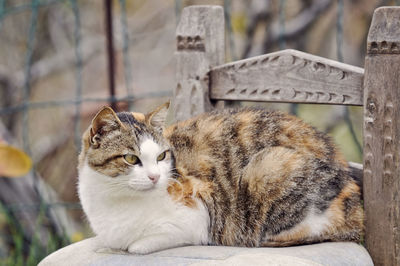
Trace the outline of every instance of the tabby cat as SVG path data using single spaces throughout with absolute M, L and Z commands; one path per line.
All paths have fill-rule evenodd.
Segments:
M 357 182 L 351 175 L 347 164 L 327 136 L 295 117 L 279 112 L 254 109 L 246 109 L 215 111 L 164 128 L 168 103 L 147 114 L 123 112 L 117 113 L 106 106 L 97 114 L 83 137 L 83 145 L 79 160 L 79 194 L 84 210 L 101 246 L 112 249 L 124 250 L 134 254 L 145 254 L 163 249 L 186 245 L 218 245 L 260 247 L 297 245 L 325 241 L 359 241 L 363 230 L 363 212 L 360 202 L 360 188 Z

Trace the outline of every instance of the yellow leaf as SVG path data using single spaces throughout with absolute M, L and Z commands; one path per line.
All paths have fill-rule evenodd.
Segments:
M 246 16 L 242 14 L 232 14 L 231 20 L 232 28 L 233 33 L 245 34 L 246 30 L 246 25 L 247 21 L 246 20 Z
M 32 162 L 28 155 L 22 151 L 16 148 L 11 146 L 4 143 L 0 143 L 0 176 L 7 177 L 18 177 L 23 176 L 29 172 L 32 166 Z
M 80 232 L 75 232 L 71 237 L 71 242 L 76 243 L 74 242 L 78 242 L 84 239 L 84 237 L 82 233 Z

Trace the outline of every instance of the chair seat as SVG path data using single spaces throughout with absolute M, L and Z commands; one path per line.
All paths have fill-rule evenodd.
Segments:
M 94 252 L 96 246 L 96 242 L 95 238 L 90 238 L 70 245 L 59 250 L 51 254 L 41 261 L 39 266 L 46 266 L 55 265 L 59 266 L 70 265 L 342 265 L 373 265 L 371 258 L 365 248 L 355 243 L 347 242 L 331 242 L 293 247 L 277 248 L 249 248 L 218 246 L 189 246 L 165 250 L 147 255 L 113 254 L 100 253 Z

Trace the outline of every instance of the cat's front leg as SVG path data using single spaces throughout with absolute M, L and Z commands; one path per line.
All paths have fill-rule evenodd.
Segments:
M 154 236 L 149 236 L 136 241 L 129 245 L 128 250 L 129 253 L 143 255 L 162 250 L 175 247 L 182 246 L 186 244 L 178 240 L 174 239 L 173 239 L 168 235 L 152 235 Z
M 95 253 L 114 254 L 128 254 L 127 250 L 124 250 L 119 247 L 112 247 L 106 244 L 107 242 L 103 238 L 99 236 L 95 236 L 93 239 L 93 250 Z

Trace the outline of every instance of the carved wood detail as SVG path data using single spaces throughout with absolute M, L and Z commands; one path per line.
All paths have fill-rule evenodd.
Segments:
M 399 54 L 400 52 L 400 42 L 389 42 L 383 41 L 381 42 L 371 42 L 367 44 L 367 53 L 370 54 Z
M 189 6 L 183 10 L 179 24 L 176 31 L 177 48 L 176 57 L 176 80 L 177 84 L 174 91 L 174 99 L 173 104 L 175 120 L 183 120 L 212 109 L 209 94 L 209 87 L 208 72 L 211 67 L 221 64 L 224 60 L 224 22 L 223 9 L 219 6 Z
M 400 42 L 399 38 L 400 34 L 400 18 L 398 10 L 400 7 L 391 7 L 385 10 L 387 17 L 383 16 L 374 16 L 370 27 L 368 36 L 367 41 L 367 54 L 400 54 Z M 380 12 L 387 7 L 382 7 L 376 11 Z M 388 17 L 393 18 L 388 25 Z
M 368 49 L 365 64 L 364 96 L 365 100 L 364 113 L 364 202 L 366 221 L 366 232 L 365 243 L 375 265 L 400 265 L 400 139 L 400 81 L 399 77 L 400 69 L 400 55 L 398 51 L 400 40 L 400 7 L 383 7 L 375 10 L 368 37 Z
M 211 79 L 211 83 L 210 94 L 212 99 L 219 100 L 275 101 L 282 102 L 319 103 L 354 105 L 363 105 L 362 83 L 364 70 L 360 68 L 340 63 L 294 50 L 285 50 L 278 52 L 264 55 L 219 66 L 212 69 L 210 73 Z
M 199 51 L 203 52 L 205 51 L 205 47 L 204 38 L 198 35 L 193 37 L 191 36 L 184 36 L 178 35 L 177 38 L 177 50 L 180 51 L 186 50 L 189 51 Z
M 393 103 L 391 99 L 390 94 L 388 98 L 387 102 L 384 107 L 383 122 L 383 137 L 384 141 L 383 148 L 383 155 L 384 153 L 383 163 L 384 167 L 383 168 L 383 181 L 386 186 L 391 186 L 394 180 L 391 180 L 391 176 L 393 175 L 393 162 L 394 164 L 393 157 L 394 153 L 393 144 L 393 137 L 394 133 L 392 120 L 393 118 Z
M 222 7 L 192 6 L 184 9 L 176 32 L 177 44 L 177 85 L 174 91 L 175 120 L 181 120 L 211 109 L 210 99 L 222 102 L 236 100 L 360 105 L 364 105 L 364 153 L 363 186 L 366 227 L 365 243 L 376 265 L 400 265 L 400 89 L 400 7 L 388 7 L 378 8 L 374 14 L 367 40 L 367 56 L 365 62 L 365 76 L 363 69 L 334 61 L 293 50 L 286 50 L 222 65 L 224 58 L 224 21 Z M 361 167 L 352 165 L 352 170 L 361 173 Z

